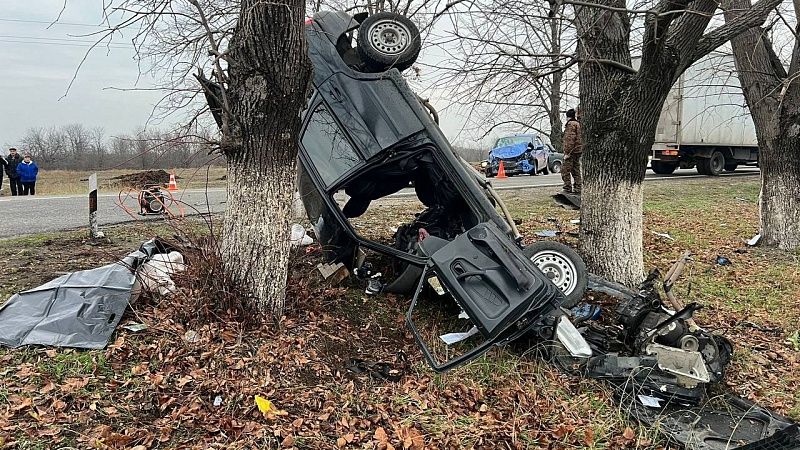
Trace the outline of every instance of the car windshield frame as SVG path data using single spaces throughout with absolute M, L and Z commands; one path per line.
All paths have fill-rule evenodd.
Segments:
M 301 147 L 307 158 L 312 162 L 313 169 L 316 173 L 318 178 L 324 185 L 327 190 L 331 190 L 349 176 L 363 167 L 366 162 L 364 154 L 354 143 L 329 106 L 321 99 L 310 102 L 299 141 Z M 317 160 L 321 153 L 310 146 L 307 140 L 309 130 L 314 124 L 315 118 L 319 117 L 320 111 L 326 112 L 330 120 L 327 125 L 333 127 L 331 131 L 335 133 L 339 142 L 339 146 L 345 145 L 356 161 L 348 167 L 337 168 L 330 164 L 322 164 Z M 322 167 L 328 167 L 334 170 L 333 177 L 327 172 L 323 173 Z M 329 139 L 332 145 L 334 140 Z

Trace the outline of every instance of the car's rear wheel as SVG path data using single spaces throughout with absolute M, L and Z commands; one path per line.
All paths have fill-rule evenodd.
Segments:
M 524 248 L 523 252 L 544 275 L 554 283 L 566 296 L 566 300 L 561 306 L 570 308 L 580 302 L 585 292 L 588 281 L 586 267 L 584 262 L 577 252 L 567 245 L 552 241 L 538 241 Z
M 359 26 L 357 47 L 366 70 L 370 72 L 382 72 L 394 67 L 401 71 L 411 67 L 418 57 L 421 47 L 421 42 L 419 30 L 410 19 L 402 15 L 388 12 L 381 12 L 367 17 Z
M 562 162 L 560 161 L 554 161 L 550 170 L 553 173 L 560 173 L 562 168 Z

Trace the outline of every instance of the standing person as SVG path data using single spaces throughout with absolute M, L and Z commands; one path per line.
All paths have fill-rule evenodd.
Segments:
M 582 188 L 581 165 L 581 159 L 583 148 L 582 131 L 582 127 L 579 121 L 580 113 L 580 108 L 576 109 L 570 109 L 566 112 L 567 120 L 565 127 L 563 142 L 564 161 L 561 173 L 563 182 L 563 191 L 570 193 L 580 194 Z
M 9 149 L 9 154 L 4 163 L 6 173 L 9 178 L 11 192 L 12 196 L 22 195 L 23 187 L 16 170 L 18 165 L 22 162 L 22 158 L 17 151 L 17 149 L 13 147 Z
M 2 184 L 3 178 L 3 172 L 8 172 L 8 163 L 5 158 L 1 157 L 0 158 L 0 165 L 2 165 L 4 170 L 0 170 L 0 192 L 2 192 L 3 188 Z
M 20 195 L 35 195 L 35 185 L 38 173 L 38 166 L 33 162 L 30 154 L 26 153 L 22 162 L 18 164 L 16 170 L 23 188 L 23 189 Z

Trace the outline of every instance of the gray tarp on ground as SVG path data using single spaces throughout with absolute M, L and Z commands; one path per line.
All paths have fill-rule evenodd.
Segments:
M 43 345 L 97 349 L 104 348 L 123 315 L 131 299 L 131 291 L 135 281 L 137 268 L 155 254 L 165 252 L 165 246 L 160 241 L 153 240 L 143 243 L 139 250 L 131 253 L 119 262 L 93 269 L 66 274 L 39 287 L 14 295 L 0 307 L 0 345 L 15 347 L 26 345 Z

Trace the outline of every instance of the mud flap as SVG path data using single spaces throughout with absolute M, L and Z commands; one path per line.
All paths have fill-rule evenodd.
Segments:
M 558 307 L 564 299 L 563 294 L 525 257 L 518 245 L 491 223 L 480 223 L 431 254 L 428 262 L 424 269 L 407 314 L 407 322 L 427 361 L 435 371 L 442 372 L 468 362 L 479 356 L 493 346 L 509 342 L 534 329 L 548 339 L 552 339 L 557 319 L 561 314 Z M 424 286 L 434 276 L 471 320 L 485 340 L 479 345 L 459 357 L 440 363 L 433 356 L 415 324 L 412 316 Z M 419 245 L 424 250 L 426 245 L 424 239 Z

